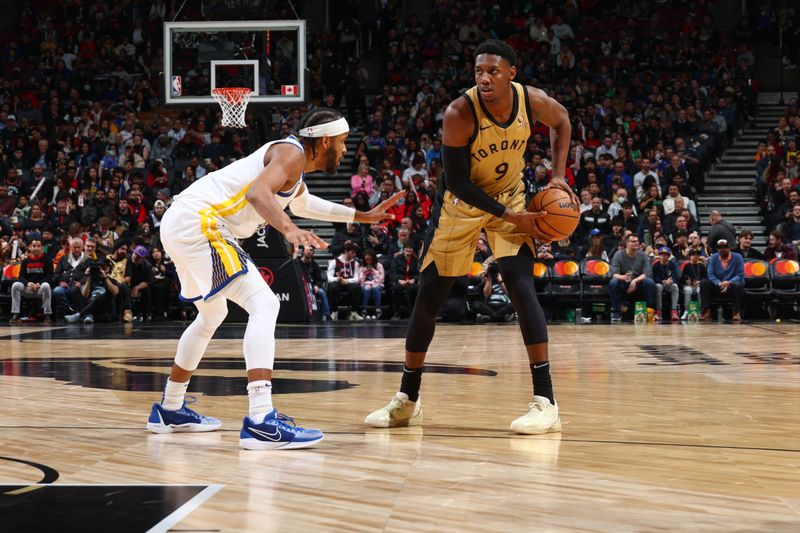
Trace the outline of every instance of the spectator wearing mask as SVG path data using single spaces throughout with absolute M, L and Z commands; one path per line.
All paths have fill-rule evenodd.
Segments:
M 21 263 L 18 280 L 12 284 L 11 290 L 12 304 L 11 311 L 12 315 L 10 323 L 19 323 L 19 318 L 22 298 L 33 299 L 41 299 L 44 315 L 44 322 L 50 324 L 52 312 L 51 305 L 51 285 L 53 274 L 53 262 L 45 256 L 41 239 L 36 238 L 29 241 L 27 257 Z
M 339 319 L 340 300 L 344 297 L 349 301 L 352 309 L 349 316 L 349 320 L 362 320 L 363 318 L 354 310 L 361 300 L 361 294 L 359 282 L 360 265 L 357 259 L 357 246 L 351 242 L 344 244 L 342 254 L 330 260 L 327 272 L 329 283 L 328 287 L 333 319 Z
M 634 234 L 628 234 L 625 239 L 625 252 L 613 254 L 611 271 L 612 277 L 609 284 L 612 310 L 611 321 L 616 322 L 621 322 L 621 302 L 623 297 L 634 298 L 637 293 L 643 293 L 648 307 L 653 307 L 655 288 L 650 260 L 645 253 L 639 250 L 639 238 Z
M 608 210 L 608 214 L 612 219 L 617 216 L 621 214 L 624 205 L 628 200 L 628 193 L 627 189 L 621 188 L 616 191 L 616 197 L 615 201 L 610 204 Z M 632 207 L 632 212 L 635 217 L 637 213 L 636 209 L 633 205 Z M 635 230 L 639 228 L 633 228 Z
M 684 295 L 684 312 L 680 320 L 686 320 L 688 316 L 689 303 L 694 295 L 698 301 L 698 308 L 702 309 L 700 285 L 702 281 L 707 279 L 707 270 L 700 254 L 699 250 L 689 250 L 689 262 L 683 268 L 680 279 L 680 285 L 682 286 Z
M 331 320 L 331 313 L 327 293 L 324 286 L 327 277 L 314 259 L 315 249 L 311 246 L 306 246 L 298 249 L 300 256 L 294 260 L 299 268 L 304 281 L 311 286 L 315 298 L 319 301 L 322 320 L 327 321 Z
M 733 300 L 733 321 L 737 322 L 741 321 L 741 303 L 744 290 L 744 261 L 741 255 L 731 252 L 730 245 L 725 239 L 716 242 L 718 251 L 711 256 L 708 263 L 708 278 L 701 281 L 700 287 L 701 291 L 701 302 L 704 309 L 700 320 L 711 320 L 710 304 L 713 297 L 721 295 L 731 296 Z
M 359 282 L 361 286 L 361 292 L 362 296 L 361 305 L 362 316 L 367 319 L 377 319 L 381 311 L 381 304 L 385 275 L 383 265 L 377 260 L 377 256 L 374 250 L 369 249 L 364 252 L 359 273 Z M 376 309 L 372 315 L 368 315 L 368 305 L 371 298 Z
M 680 321 L 679 312 L 679 300 L 678 271 L 675 263 L 670 257 L 672 252 L 668 247 L 664 246 L 658 249 L 658 261 L 652 265 L 653 277 L 655 284 L 656 291 L 655 306 L 655 321 L 662 321 L 662 309 L 663 299 L 662 295 L 665 290 L 669 292 L 671 300 L 671 319 L 674 323 Z

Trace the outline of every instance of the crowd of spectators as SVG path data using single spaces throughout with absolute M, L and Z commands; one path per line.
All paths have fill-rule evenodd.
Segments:
M 641 251 L 654 260 L 664 246 L 679 261 L 698 248 L 703 259 L 716 252 L 716 240 L 700 234 L 695 200 L 705 186 L 705 174 L 742 125 L 755 114 L 755 57 L 749 45 L 762 26 L 746 16 L 732 32 L 720 32 L 714 24 L 710 2 L 565 2 L 473 2 L 437 0 L 426 27 L 413 13 L 404 17 L 397 1 L 378 3 L 366 14 L 358 11 L 359 2 L 341 2 L 331 33 L 308 34 L 312 105 L 346 106 L 351 124 L 362 133 L 347 203 L 363 211 L 402 189 L 405 200 L 393 208 L 396 220 L 382 225 L 337 227 L 329 269 L 312 272 L 313 251 L 296 258 L 312 278 L 326 318 L 335 317 L 343 304 L 353 318 L 409 315 L 416 294 L 417 258 L 441 183 L 441 120 L 446 105 L 474 82 L 472 50 L 487 37 L 506 39 L 519 53 L 517 81 L 542 88 L 568 108 L 574 128 L 566 177 L 582 200 L 580 226 L 572 238 L 537 249 L 540 259 L 595 256 L 612 261 L 633 233 Z M 160 246 L 159 223 L 173 196 L 210 172 L 250 152 L 260 142 L 293 132 L 304 108 L 272 109 L 266 115 L 250 112 L 248 129 L 232 130 L 219 127 L 219 109 L 186 109 L 155 120 L 162 22 L 175 16 L 174 2 L 65 2 L 34 2 L 24 5 L 18 34 L 3 41 L 0 58 L 0 263 L 20 269 L 20 283 L 11 293 L 52 299 L 52 312 L 73 320 L 163 318 L 169 310 L 184 317 L 192 310 L 174 300 L 179 289 L 173 267 Z M 797 107 L 793 107 L 765 145 L 765 154 L 772 146 L 790 180 L 786 190 L 770 155 L 759 159 L 759 195 L 788 243 L 797 236 L 785 209 L 797 180 L 796 151 Z M 524 177 L 531 195 L 546 185 L 552 172 L 549 131 L 539 123 L 530 140 Z M 500 304 L 502 284 L 484 240 L 475 252 L 480 273 L 455 289 Z M 21 258 L 45 255 L 55 266 L 49 281 L 18 263 Z M 370 73 L 356 55 L 363 50 L 386 51 L 384 67 Z M 379 79 L 378 93 L 367 102 L 367 81 Z M 490 313 L 485 307 L 482 316 L 507 319 L 513 312 Z M 464 24 L 454 24 L 451 12 L 463 13 Z

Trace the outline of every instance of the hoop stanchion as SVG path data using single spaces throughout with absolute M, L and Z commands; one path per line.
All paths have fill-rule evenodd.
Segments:
M 223 113 L 221 123 L 225 127 L 246 128 L 245 116 L 245 112 L 251 96 L 252 90 L 248 88 L 234 87 L 232 88 L 218 88 L 212 89 L 211 94 L 220 105 Z

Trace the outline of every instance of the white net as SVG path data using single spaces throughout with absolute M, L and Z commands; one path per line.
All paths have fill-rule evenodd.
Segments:
M 222 108 L 222 118 L 221 123 L 223 127 L 246 128 L 245 116 L 245 112 L 251 96 L 252 90 L 248 88 L 240 88 L 218 88 L 212 89 L 212 95 Z

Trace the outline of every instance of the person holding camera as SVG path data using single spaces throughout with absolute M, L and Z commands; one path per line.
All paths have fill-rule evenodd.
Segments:
M 80 289 L 73 289 L 72 297 L 76 307 L 81 308 L 79 312 L 65 316 L 65 321 L 69 323 L 77 323 L 82 319 L 85 324 L 95 323 L 95 315 L 103 318 L 113 314 L 113 300 L 120 290 L 118 282 L 109 276 L 110 266 L 107 261 L 94 261 L 85 269 L 86 281 Z

